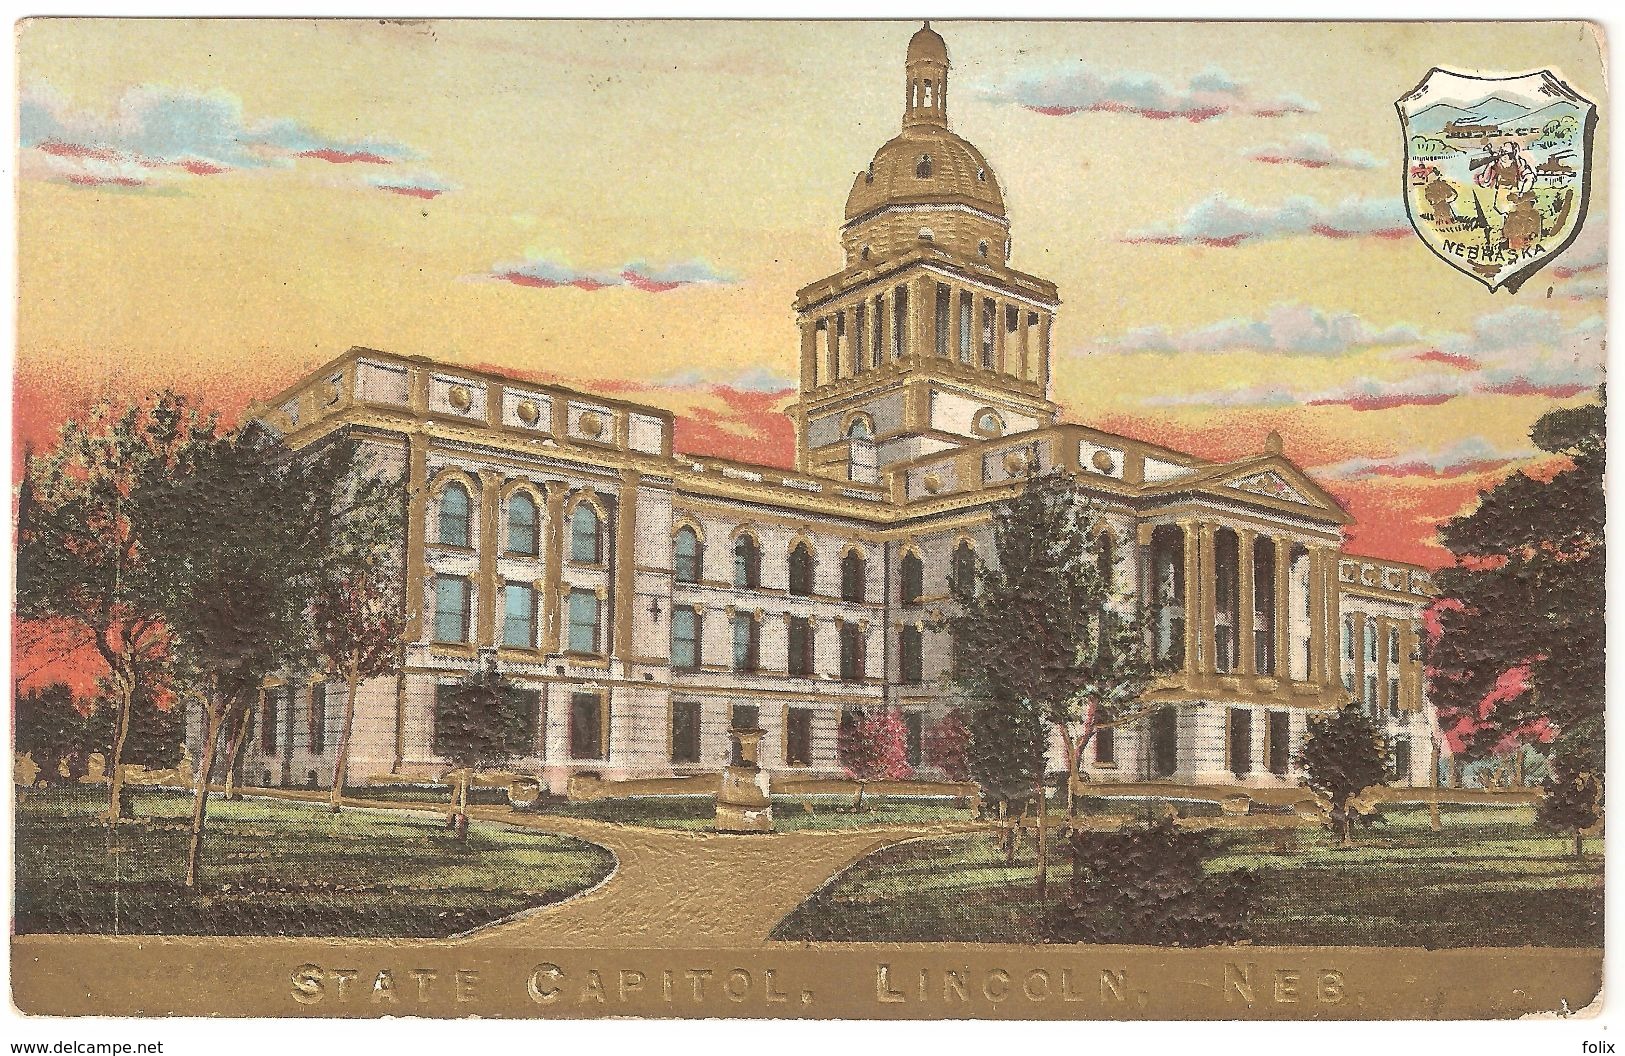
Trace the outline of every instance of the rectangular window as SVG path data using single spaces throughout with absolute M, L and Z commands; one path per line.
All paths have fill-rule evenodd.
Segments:
M 1288 712 L 1272 710 L 1269 714 L 1268 741 L 1269 758 L 1268 763 L 1270 772 L 1278 776 L 1284 776 L 1287 771 L 1291 754 L 1290 735 L 1290 716 Z
M 905 760 L 910 767 L 917 768 L 922 765 L 923 751 L 923 712 L 916 710 L 903 712 L 905 739 Z
M 1393 750 L 1393 763 L 1392 776 L 1395 781 L 1406 781 L 1410 780 L 1411 764 L 1411 743 L 1409 738 L 1401 736 L 1395 739 Z
M 1005 313 L 1005 328 L 1007 333 L 1016 333 L 1020 325 L 1020 309 L 1015 306 L 1007 306 Z
M 569 738 L 571 758 L 579 760 L 602 760 L 607 758 L 606 750 L 608 718 L 602 694 L 595 692 L 575 692 L 570 695 L 570 723 Z
M 326 735 L 327 709 L 326 705 L 327 689 L 326 683 L 317 683 L 311 687 L 309 710 L 309 731 L 310 751 L 314 754 L 324 754 L 326 750 Z
M 962 291 L 959 298 L 958 339 L 958 358 L 961 363 L 968 365 L 972 363 L 973 341 L 973 296 L 968 292 Z
M 279 699 L 280 689 L 268 689 L 262 692 L 260 731 L 261 735 L 261 749 L 263 754 L 274 754 L 278 749 L 279 710 Z
M 920 684 L 923 680 L 923 633 L 918 626 L 906 625 L 901 628 L 900 637 L 900 678 L 904 684 Z
M 814 649 L 812 624 L 809 617 L 791 616 L 788 623 L 787 671 L 791 676 L 811 677 L 813 670 Z
M 671 723 L 671 762 L 676 763 L 700 763 L 701 706 L 697 701 L 675 701 L 672 706 Z
M 1400 632 L 1398 628 L 1389 628 L 1388 639 L 1387 658 L 1389 663 L 1396 665 L 1400 662 Z
M 1094 758 L 1096 765 L 1115 765 L 1116 761 L 1115 752 L 1115 728 L 1105 727 L 1097 730 L 1094 736 Z
M 515 755 L 541 757 L 545 751 L 545 742 L 540 690 L 514 687 L 509 690 L 510 702 L 519 720 L 519 726 L 522 732 L 519 744 L 515 746 Z
M 510 583 L 504 586 L 504 616 L 503 645 L 512 647 L 530 649 L 535 648 L 536 636 L 536 592 L 532 586 Z
M 1391 677 L 1388 681 L 1388 690 L 1387 705 L 1390 716 L 1398 716 L 1400 709 L 1400 680 L 1396 677 Z
M 1364 626 L 1365 660 L 1372 665 L 1379 661 L 1378 647 L 1377 628 L 1374 621 L 1368 617 Z
M 788 709 L 786 728 L 786 765 L 792 767 L 805 767 L 811 765 L 812 739 L 812 721 L 813 711 L 809 708 L 793 707 Z
M 894 359 L 901 358 L 909 348 L 908 329 L 909 307 L 909 294 L 906 285 L 894 288 L 892 302 L 892 340 L 891 351 Z
M 672 609 L 671 631 L 672 635 L 671 656 L 672 666 L 679 669 L 691 670 L 699 667 L 701 663 L 701 617 L 694 607 L 680 606 Z
M 1242 708 L 1230 708 L 1229 740 L 1230 770 L 1236 776 L 1241 778 L 1252 771 L 1251 740 L 1252 727 L 1250 710 Z
M 838 624 L 839 630 L 840 656 L 840 676 L 843 681 L 862 681 L 866 673 L 865 653 L 862 630 L 856 622 L 841 620 Z
M 434 578 L 434 637 L 436 641 L 451 643 L 465 643 L 470 640 L 471 584 L 469 577 L 437 574 Z
M 595 591 L 582 589 L 572 589 L 569 595 L 568 608 L 568 647 L 570 652 L 594 654 L 600 652 L 600 621 L 599 617 L 600 601 Z
M 1378 714 L 1378 676 L 1373 673 L 1368 673 L 1365 678 L 1363 703 L 1367 712 L 1373 715 Z
M 734 670 L 740 672 L 755 672 L 759 669 L 760 623 L 755 613 L 737 612 L 733 622 L 733 662 Z
M 946 358 L 949 354 L 951 317 L 951 292 L 948 286 L 939 283 L 936 287 L 935 312 L 935 355 Z
M 1342 662 L 1342 682 L 1346 692 L 1352 693 L 1354 688 L 1354 669 L 1355 651 L 1354 622 L 1352 616 L 1346 616 L 1343 621 L 1341 629 Z

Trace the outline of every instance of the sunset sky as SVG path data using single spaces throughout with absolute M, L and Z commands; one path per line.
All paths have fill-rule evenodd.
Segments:
M 20 28 L 18 437 L 41 446 L 64 414 L 98 394 L 173 384 L 235 410 L 356 344 L 533 374 L 673 408 L 682 449 L 788 464 L 797 339 L 790 305 L 795 289 L 839 267 L 838 226 L 852 177 L 899 127 L 908 23 L 611 23 L 33 20 Z M 1351 550 L 1438 565 L 1434 526 L 1532 457 L 1528 427 L 1551 407 L 1584 402 L 1602 379 L 1607 178 L 1599 160 L 1586 227 L 1575 245 L 1515 294 L 1494 293 L 1435 258 L 1409 228 L 1401 195 L 1403 143 L 1393 103 L 1436 65 L 1493 76 L 1548 68 L 1589 99 L 1605 100 L 1598 40 L 1583 24 L 1381 25 L 985 23 L 934 22 L 951 49 L 950 125 L 985 152 L 1002 182 L 1013 227 L 1013 265 L 1059 284 L 1054 396 L 1068 418 L 1218 458 L 1259 451 L 1268 430 L 1357 516 Z M 1593 153 L 1607 158 L 1605 125 Z

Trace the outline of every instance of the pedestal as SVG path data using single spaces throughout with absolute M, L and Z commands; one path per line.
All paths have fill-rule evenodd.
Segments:
M 757 764 L 759 742 L 765 731 L 759 729 L 729 730 L 740 764 L 728 766 L 723 773 L 716 803 L 715 829 L 719 832 L 765 832 L 773 830 L 769 777 Z

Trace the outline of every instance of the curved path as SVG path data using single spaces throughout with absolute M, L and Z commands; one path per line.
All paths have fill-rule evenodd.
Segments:
M 579 946 L 609 948 L 721 948 L 761 945 L 780 921 L 846 866 L 875 850 L 910 839 L 986 829 L 987 825 L 971 821 L 742 835 L 664 829 L 577 818 L 512 812 L 508 808 L 475 806 L 469 809 L 470 817 L 512 827 L 577 837 L 610 849 L 619 862 L 614 873 L 598 887 L 565 902 L 539 908 L 470 932 L 454 941 L 479 944 Z M 443 815 L 446 807 L 346 798 L 346 805 L 368 808 L 432 810 Z

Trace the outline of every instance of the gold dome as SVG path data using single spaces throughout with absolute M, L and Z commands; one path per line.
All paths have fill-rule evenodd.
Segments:
M 867 170 L 858 174 L 846 205 L 845 218 L 849 221 L 884 206 L 898 204 L 967 204 L 1002 218 L 1006 213 L 997 178 L 976 146 L 942 127 L 926 126 L 910 128 L 881 146 Z

